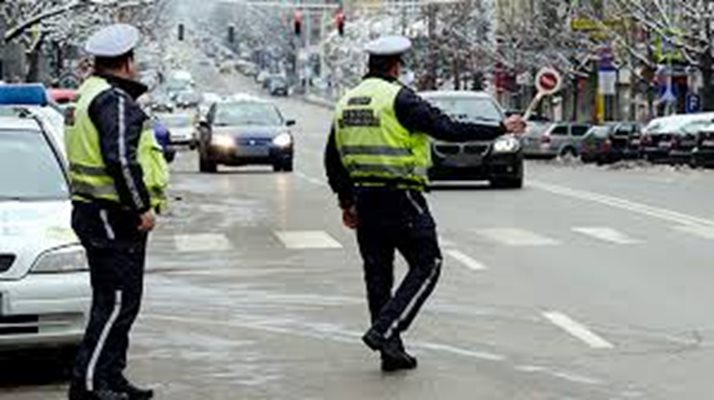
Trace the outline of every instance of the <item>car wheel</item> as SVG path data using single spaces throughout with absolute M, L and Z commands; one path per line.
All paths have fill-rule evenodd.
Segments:
M 492 179 L 490 182 L 492 187 L 500 189 L 522 189 L 524 181 L 523 175 L 518 177 L 512 177 Z
M 57 368 L 63 377 L 71 377 L 72 373 L 72 370 L 74 366 L 79 349 L 79 345 L 69 345 L 57 349 L 57 356 L 56 360 L 57 364 Z
M 577 150 L 574 148 L 569 146 L 562 149 L 559 155 L 560 158 L 576 158 L 578 155 Z
M 199 168 L 200 172 L 205 173 L 216 173 L 217 171 L 217 165 L 216 163 L 209 160 L 208 160 L 202 156 L 200 156 L 199 161 Z
M 285 172 L 293 172 L 294 165 L 293 164 L 293 160 L 291 159 L 283 164 L 282 169 Z

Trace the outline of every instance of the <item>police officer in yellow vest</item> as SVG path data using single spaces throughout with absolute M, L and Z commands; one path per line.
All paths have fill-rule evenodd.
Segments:
M 330 186 L 338 195 L 345 225 L 356 230 L 359 247 L 364 263 L 364 274 L 372 325 L 363 337 L 365 344 L 373 350 L 380 351 L 383 371 L 392 371 L 416 368 L 417 360 L 406 352 L 400 336 L 408 327 L 436 285 L 441 270 L 442 260 L 434 222 L 423 194 L 427 181 L 427 170 L 430 165 L 430 136 L 443 141 L 491 140 L 507 132 L 522 132 L 525 127 L 521 117 L 508 118 L 503 126 L 495 126 L 455 122 L 397 81 L 402 63 L 402 55 L 411 48 L 408 38 L 393 36 L 380 38 L 368 44 L 366 49 L 369 54 L 369 72 L 360 85 L 349 91 L 337 104 L 333 126 L 325 152 L 325 166 Z M 399 251 L 409 264 L 409 271 L 393 295 L 394 251 Z
M 93 296 L 90 318 L 74 369 L 69 394 L 70 400 L 136 400 L 153 398 L 153 392 L 133 386 L 124 376 L 130 329 L 139 312 L 142 295 L 147 235 L 155 227 L 155 214 L 166 206 L 166 190 L 168 183 L 168 170 L 161 148 L 156 141 L 148 119 L 135 100 L 148 89 L 135 81 L 136 71 L 133 53 L 139 39 L 139 31 L 130 25 L 117 24 L 102 29 L 90 37 L 84 49 L 95 57 L 94 74 L 81 85 L 75 109 L 67 114 L 66 148 L 69 161 L 73 206 L 72 225 L 86 250 L 89 262 Z

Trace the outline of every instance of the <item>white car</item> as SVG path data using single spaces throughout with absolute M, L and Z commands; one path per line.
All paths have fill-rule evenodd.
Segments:
M 64 158 L 53 135 L 44 130 L 37 120 L 25 113 L 20 113 L 16 116 L 0 116 L 0 351 L 42 347 L 69 349 L 76 348 L 82 338 L 91 302 L 91 290 L 86 255 L 71 227 L 71 203 Z
M 195 126 L 197 120 L 197 115 L 194 113 L 185 113 L 157 114 L 155 115 L 164 125 L 169 131 L 171 144 L 178 145 L 185 145 L 194 146 L 196 141 Z

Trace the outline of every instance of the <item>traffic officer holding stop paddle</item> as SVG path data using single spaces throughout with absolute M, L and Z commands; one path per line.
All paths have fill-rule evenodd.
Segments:
M 416 368 L 417 360 L 405 350 L 401 338 L 436 285 L 442 266 L 442 257 L 437 238 L 435 223 L 423 194 L 428 182 L 427 171 L 430 165 L 430 137 L 443 141 L 460 142 L 478 140 L 491 140 L 507 133 L 521 133 L 526 126 L 519 116 L 511 117 L 499 126 L 456 122 L 398 82 L 404 54 L 411 48 L 410 39 L 398 36 L 387 36 L 371 42 L 365 47 L 369 57 L 369 71 L 360 84 L 348 92 L 337 104 L 332 128 L 325 151 L 325 167 L 330 186 L 338 196 L 345 226 L 356 230 L 359 247 L 364 263 L 364 276 L 372 325 L 362 338 L 368 348 L 380 352 L 383 371 L 392 371 Z M 409 271 L 393 295 L 395 251 L 400 252 L 409 265 Z

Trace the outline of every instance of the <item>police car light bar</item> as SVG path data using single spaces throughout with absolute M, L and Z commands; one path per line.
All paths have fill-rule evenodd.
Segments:
M 23 105 L 27 106 L 31 105 L 38 106 L 47 106 L 49 101 L 45 87 L 41 84 L 0 84 L 0 106 L 5 105 L 18 106 Z

